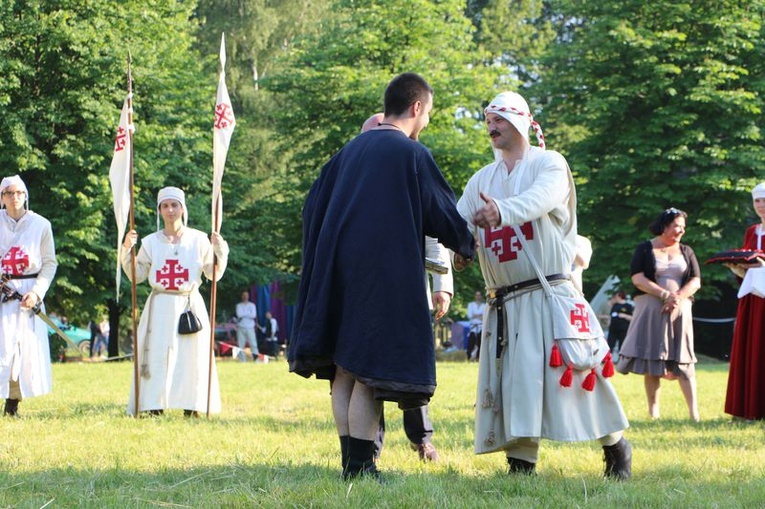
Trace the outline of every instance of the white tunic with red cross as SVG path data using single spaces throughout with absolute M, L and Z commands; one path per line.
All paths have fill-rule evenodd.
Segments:
M 206 412 L 209 363 L 210 325 L 209 315 L 199 290 L 203 273 L 208 279 L 212 279 L 213 249 L 206 233 L 185 227 L 179 243 L 173 244 L 159 231 L 144 238 L 136 258 L 136 282 L 148 281 L 153 289 L 142 312 L 138 330 L 139 398 L 139 411 L 177 409 Z M 189 304 L 203 325 L 202 330 L 194 334 L 179 335 L 177 331 L 179 318 Z M 217 372 L 213 362 L 211 376 L 210 412 L 217 413 L 221 408 Z M 216 275 L 218 279 L 223 275 L 227 262 L 228 248 L 224 243 L 222 256 L 218 260 Z M 130 255 L 128 251 L 122 261 L 123 271 L 131 278 Z M 130 415 L 134 410 L 134 389 L 133 385 L 127 409 Z
M 593 392 L 585 391 L 581 385 L 586 372 L 575 372 L 572 387 L 561 387 L 559 381 L 565 369 L 548 367 L 553 341 L 551 314 L 542 288 L 523 292 L 505 302 L 506 345 L 502 351 L 499 370 L 496 357 L 497 309 L 489 304 L 484 314 L 476 410 L 475 449 L 477 453 L 498 451 L 522 437 L 575 441 L 595 439 L 624 429 L 629 425 L 611 384 L 599 374 Z M 488 291 L 538 278 L 511 225 L 520 225 L 536 260 L 545 275 L 569 274 L 574 256 L 576 232 L 576 201 L 572 178 L 565 159 L 557 152 L 531 147 L 524 159 L 509 174 L 503 162 L 495 162 L 478 171 L 469 181 L 457 208 L 473 229 L 479 244 L 479 260 Z M 482 230 L 472 224 L 473 213 L 485 203 L 479 196 L 480 191 L 496 200 L 501 216 L 501 226 Z M 577 292 L 570 282 L 552 286 L 555 293 L 574 296 Z
M 52 390 L 51 365 L 47 326 L 30 310 L 21 308 L 19 300 L 13 299 L 0 304 L 0 398 L 7 398 L 9 394 L 9 380 L 18 380 L 22 398 L 47 394 Z M 3 274 L 7 274 L 14 278 L 6 282 L 7 289 L 16 291 L 22 296 L 32 291 L 43 300 L 55 274 L 57 266 L 53 237 L 50 222 L 32 211 L 27 211 L 18 221 L 11 218 L 5 210 L 0 210 L 0 262 Z M 35 277 L 20 279 L 16 277 L 35 274 Z

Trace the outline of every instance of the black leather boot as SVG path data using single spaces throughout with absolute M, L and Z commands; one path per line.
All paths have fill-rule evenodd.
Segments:
M 11 416 L 18 416 L 18 411 L 19 399 L 15 399 L 7 398 L 5 402 L 4 410 L 3 414 Z
M 380 474 L 376 467 L 374 460 L 374 455 L 375 445 L 373 440 L 365 440 L 348 437 L 348 461 L 343 470 L 343 479 L 348 480 L 360 476 L 370 476 L 380 481 Z
M 604 453 L 605 469 L 604 475 L 608 478 L 612 478 L 618 480 L 628 480 L 631 476 L 632 450 L 631 444 L 623 437 L 617 443 L 611 446 L 603 446 Z
M 509 466 L 508 474 L 516 474 L 535 475 L 535 468 L 536 464 L 531 462 L 526 461 L 518 458 L 507 457 L 507 461 Z
M 347 467 L 349 459 L 349 441 L 350 437 L 348 435 L 339 436 L 341 451 L 341 460 L 343 471 L 344 472 Z

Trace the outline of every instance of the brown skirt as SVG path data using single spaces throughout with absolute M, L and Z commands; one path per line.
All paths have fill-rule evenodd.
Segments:
M 617 370 L 624 374 L 632 373 L 656 376 L 664 376 L 671 374 L 686 379 L 692 378 L 696 375 L 694 365 L 697 361 L 694 351 L 694 342 L 692 318 L 692 301 L 684 300 L 679 310 L 671 316 L 661 312 L 662 302 L 654 296 L 644 294 L 635 297 L 635 310 L 623 345 L 620 350 Z

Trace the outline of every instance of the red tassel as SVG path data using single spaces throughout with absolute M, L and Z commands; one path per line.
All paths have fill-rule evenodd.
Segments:
M 550 357 L 549 366 L 555 368 L 559 367 L 563 365 L 562 359 L 560 351 L 555 343 L 554 343 L 552 348 Z
M 559 384 L 563 387 L 571 387 L 573 379 L 573 371 L 571 366 L 568 366 L 566 370 L 560 379 Z
M 603 377 L 608 378 L 612 377 L 614 374 L 614 366 L 611 352 L 608 352 L 604 360 L 604 365 L 602 369 L 602 373 Z
M 582 388 L 587 391 L 593 391 L 597 377 L 596 376 L 595 368 L 594 367 L 587 376 L 582 384 Z

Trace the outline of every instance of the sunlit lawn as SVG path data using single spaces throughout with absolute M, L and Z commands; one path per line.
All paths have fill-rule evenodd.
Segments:
M 616 375 L 614 381 L 632 425 L 627 435 L 634 445 L 634 478 L 626 484 L 602 480 L 602 451 L 596 443 L 566 444 L 544 441 L 536 478 L 507 477 L 502 454 L 475 456 L 472 451 L 474 394 L 477 365 L 460 362 L 439 362 L 439 386 L 431 408 L 441 462 L 423 465 L 409 448 L 401 426 L 400 410 L 387 404 L 388 438 L 379 466 L 385 475 L 383 485 L 365 479 L 351 484 L 339 481 L 339 448 L 330 413 L 327 382 L 290 375 L 284 361 L 261 364 L 224 361 L 219 366 L 224 413 L 209 419 L 184 419 L 179 410 L 157 418 L 134 419 L 123 414 L 133 367 L 128 363 L 71 363 L 54 365 L 54 393 L 21 402 L 22 419 L 0 418 L 0 507 L 29 508 L 54 507 L 412 507 L 765 507 L 765 424 L 734 423 L 722 412 L 728 371 L 726 364 L 704 364 L 697 367 L 702 423 L 690 423 L 677 382 L 665 382 L 662 397 L 662 420 L 648 421 L 641 377 Z

